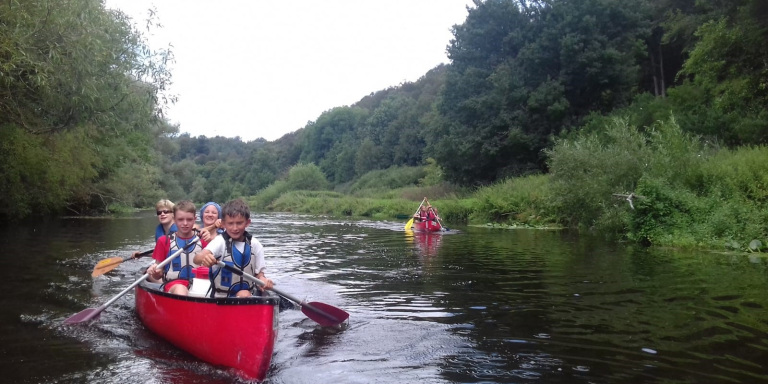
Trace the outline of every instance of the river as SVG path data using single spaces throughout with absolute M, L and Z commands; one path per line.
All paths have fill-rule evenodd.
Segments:
M 322 329 L 297 310 L 281 311 L 278 340 L 266 383 L 768 383 L 768 276 L 763 255 L 680 251 L 613 244 L 564 231 L 495 229 L 456 227 L 442 234 L 422 235 L 404 232 L 402 222 L 381 222 L 286 214 L 256 214 L 249 229 L 265 245 L 269 275 L 285 293 L 333 305 L 350 312 L 350 320 L 339 329 Z M 1 272 L 7 288 L 0 317 L 0 377 L 8 383 L 232 383 L 240 380 L 228 370 L 201 362 L 150 334 L 135 316 L 132 291 L 102 313 L 100 320 L 88 325 L 65 326 L 61 321 L 86 308 L 99 306 L 138 278 L 150 259 L 126 262 L 109 274 L 95 278 L 89 276 L 97 261 L 151 248 L 155 217 L 145 211 L 129 217 L 108 219 L 65 218 L 1 228 L 5 262 Z M 233 330 L 222 332 L 222 342 L 238 333 Z

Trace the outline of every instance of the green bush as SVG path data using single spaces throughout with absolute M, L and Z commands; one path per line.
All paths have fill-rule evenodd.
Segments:
M 766 208 L 768 192 L 768 148 L 757 147 L 734 150 L 721 150 L 713 154 L 700 153 L 694 162 L 660 173 L 662 177 L 645 176 L 639 183 L 637 194 L 643 196 L 637 203 L 628 235 L 630 239 L 641 242 L 686 247 L 718 248 L 726 245 L 730 248 L 746 249 L 752 240 L 764 240 L 767 236 L 765 225 L 768 215 Z
M 256 195 L 246 198 L 250 208 L 256 210 L 267 210 L 270 204 L 284 193 L 288 191 L 288 185 L 286 181 L 282 180 L 279 180 L 260 191 Z
M 561 223 L 570 226 L 595 226 L 605 212 L 606 207 L 613 206 L 617 200 L 611 194 L 618 193 L 627 193 L 633 191 L 649 162 L 650 152 L 644 136 L 636 129 L 628 125 L 625 119 L 612 119 L 603 132 L 587 133 L 578 137 L 574 140 L 557 140 L 552 149 L 547 151 L 549 168 L 552 179 L 552 203 Z
M 470 216 L 476 212 L 476 200 L 472 198 L 467 199 L 454 199 L 431 201 L 432 205 L 438 208 L 440 217 L 443 224 L 448 227 L 453 224 L 459 224 L 471 222 Z
M 687 217 L 692 213 L 703 212 L 699 201 L 694 201 L 707 176 L 702 171 L 705 161 L 716 152 L 697 137 L 684 133 L 673 118 L 655 123 L 642 131 L 629 124 L 627 118 L 613 118 L 602 131 L 585 132 L 572 139 L 559 139 L 548 152 L 553 194 L 553 203 L 558 221 L 568 226 L 592 228 L 608 236 L 621 237 L 627 235 L 638 241 L 654 243 L 671 241 L 670 233 L 680 226 L 697 229 Z M 642 199 L 644 211 L 632 211 L 632 206 L 618 198 L 633 192 L 645 198 L 633 201 L 636 206 Z M 676 234 L 676 238 L 687 244 L 701 242 L 701 238 L 694 233 Z M 641 179 L 646 184 L 640 189 Z
M 475 203 L 471 220 L 475 222 L 521 223 L 535 225 L 550 223 L 554 221 L 554 213 L 552 209 L 552 200 L 551 175 L 532 175 L 518 178 L 510 178 L 487 187 L 480 188 L 474 196 Z
M 400 188 L 417 184 L 420 179 L 426 176 L 426 172 L 424 167 L 393 167 L 383 170 L 377 170 L 371 171 L 363 175 L 348 187 L 345 192 L 351 194 L 364 193 L 369 190 L 390 190 Z
M 96 169 L 100 160 L 95 151 L 88 144 L 86 128 L 79 128 L 46 136 L 31 134 L 13 125 L 2 125 L 0 129 L 0 150 L 7 161 L 0 169 L 0 193 L 4 203 L 0 210 L 0 218 L 13 220 L 34 214 L 43 215 L 63 212 L 68 205 L 77 200 L 87 201 L 98 195 L 89 191 L 92 181 L 97 176 Z M 99 196 L 105 205 L 111 203 L 115 199 L 103 193 Z
M 754 201 L 763 204 L 768 203 L 768 148 L 762 147 L 743 147 L 736 150 L 721 150 L 709 158 L 703 166 L 701 172 L 692 187 L 710 195 L 715 195 L 725 198 L 740 198 Z
M 635 208 L 630 226 L 629 238 L 635 241 L 648 244 L 683 245 L 696 246 L 695 236 L 692 232 L 696 231 L 694 218 L 703 216 L 706 211 L 706 204 L 694 194 L 684 189 L 674 187 L 665 180 L 650 178 L 642 178 L 636 194 L 643 196 L 634 202 Z
M 305 164 L 301 163 L 292 167 L 289 171 L 286 180 L 286 187 L 290 190 L 325 190 L 329 188 L 329 183 L 320 168 L 314 164 Z

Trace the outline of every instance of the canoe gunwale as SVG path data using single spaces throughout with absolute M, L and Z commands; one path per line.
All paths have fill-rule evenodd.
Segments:
M 280 297 L 271 292 L 267 292 L 267 296 L 253 296 L 245 298 L 215 297 L 217 298 L 190 296 L 182 296 L 166 292 L 161 289 L 159 284 L 147 283 L 141 283 L 135 288 L 141 289 L 153 295 L 167 297 L 175 300 L 202 303 L 214 303 L 218 305 L 279 305 Z
M 431 221 L 414 222 L 412 228 L 413 232 L 425 232 L 434 233 L 442 231 L 442 227 L 438 221 L 434 220 Z

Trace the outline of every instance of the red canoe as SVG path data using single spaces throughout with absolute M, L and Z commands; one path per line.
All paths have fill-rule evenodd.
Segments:
M 428 221 L 420 222 L 414 221 L 412 228 L 413 231 L 430 232 L 434 232 L 441 231 L 442 227 L 438 221 Z
M 204 298 L 173 295 L 159 290 L 159 285 L 144 282 L 136 287 L 136 310 L 139 317 L 148 329 L 177 347 L 210 364 L 234 368 L 240 376 L 248 379 L 263 380 L 269 368 L 277 335 L 279 297 L 273 294 L 262 297 L 240 298 Z

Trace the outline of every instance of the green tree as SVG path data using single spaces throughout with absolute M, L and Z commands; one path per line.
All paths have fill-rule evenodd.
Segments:
M 768 6 L 764 1 L 740 1 L 740 6 L 730 12 L 733 15 L 705 23 L 697 31 L 695 35 L 701 39 L 697 42 L 683 68 L 682 74 L 692 77 L 691 87 L 695 87 L 708 97 L 703 103 L 720 116 L 723 123 L 717 135 L 732 145 L 763 143 L 768 142 L 768 112 L 765 108 L 768 103 L 768 48 L 765 43 L 768 38 Z M 696 125 L 690 124 L 691 130 L 696 131 Z
M 280 172 L 276 159 L 276 156 L 272 148 L 261 148 L 252 153 L 243 171 L 244 173 L 243 183 L 245 187 L 244 192 L 248 194 L 255 194 L 260 190 L 271 184 L 276 180 Z
M 16 218 L 34 212 L 60 212 L 67 207 L 73 212 L 84 213 L 92 209 L 106 210 L 115 203 L 124 205 L 141 204 L 155 195 L 156 169 L 151 166 L 154 154 L 153 140 L 173 130 L 163 120 L 163 108 L 174 99 L 164 92 L 171 78 L 165 64 L 171 59 L 169 51 L 151 51 L 146 45 L 142 35 L 122 13 L 105 9 L 100 0 L 78 0 L 66 1 L 40 0 L 36 1 L 11 1 L 0 4 L 0 123 L 8 140 L 3 143 L 9 153 L 24 152 L 25 156 L 7 157 L 8 171 L 0 174 L 4 200 L 10 208 L 3 213 L 5 217 Z M 16 171 L 27 172 L 36 177 L 20 177 Z
M 373 170 L 387 168 L 383 165 L 386 164 L 385 154 L 381 147 L 374 144 L 373 140 L 367 137 L 360 145 L 355 156 L 355 171 L 356 175 L 360 176 Z
M 640 79 L 640 69 L 637 63 L 645 48 L 637 42 L 647 33 L 646 17 L 639 6 L 611 0 L 559 1 L 534 2 L 506 0 L 488 0 L 471 9 L 465 23 L 454 27 L 454 37 L 447 51 L 452 61 L 438 108 L 440 116 L 432 121 L 428 136 L 429 152 L 440 164 L 449 180 L 465 184 L 486 183 L 504 177 L 544 169 L 545 165 L 541 150 L 550 144 L 550 138 L 564 130 L 577 126 L 591 112 L 606 112 L 629 103 Z
M 323 113 L 315 122 L 307 125 L 303 136 L 302 149 L 300 160 L 304 162 L 318 163 L 337 143 L 341 143 L 344 137 L 349 135 L 354 136 L 356 131 L 361 127 L 363 122 L 367 116 L 367 111 L 363 109 L 354 107 L 339 107 Z
M 320 168 L 313 164 L 308 164 L 300 163 L 289 170 L 286 180 L 288 190 L 324 190 L 328 188 L 328 182 Z

